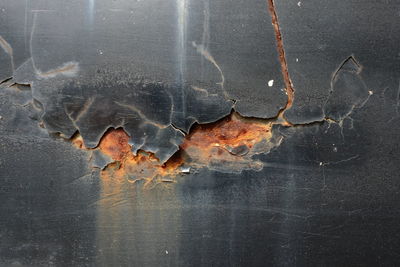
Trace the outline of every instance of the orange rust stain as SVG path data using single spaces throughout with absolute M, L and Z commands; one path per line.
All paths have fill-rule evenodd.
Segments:
M 176 176 L 178 173 L 178 168 L 183 162 L 175 156 L 171 158 L 168 162 L 161 164 L 158 158 L 152 153 L 139 150 L 136 156 L 132 151 L 132 147 L 129 143 L 130 136 L 122 129 L 112 129 L 105 133 L 99 144 L 98 149 L 104 154 L 112 158 L 115 162 L 108 165 L 101 173 L 103 178 L 107 178 L 126 179 L 131 182 L 135 182 L 139 180 L 145 180 L 145 185 L 155 181 L 160 177 L 169 176 Z
M 167 181 L 169 182 L 174 181 L 175 177 L 183 172 L 182 167 L 195 168 L 209 167 L 213 164 L 222 168 L 239 170 L 244 166 L 256 166 L 252 161 L 251 156 L 257 153 L 255 146 L 263 142 L 268 142 L 272 136 L 271 129 L 273 122 L 259 119 L 245 118 L 236 113 L 233 113 L 229 116 L 219 121 L 212 123 L 194 126 L 189 135 L 187 135 L 179 150 L 166 162 L 162 164 L 156 156 L 152 153 L 139 150 L 135 156 L 132 151 L 132 147 L 129 143 L 130 136 L 121 128 L 115 129 L 111 129 L 104 134 L 97 148 L 104 154 L 110 157 L 114 162 L 109 164 L 102 170 L 101 175 L 104 181 L 111 182 L 111 181 L 120 182 L 126 180 L 129 182 L 134 183 L 139 180 L 145 180 L 145 185 Z M 71 140 L 74 145 L 81 149 L 86 149 L 81 136 L 77 133 Z
M 203 125 L 197 125 L 186 138 L 181 146 L 182 152 L 185 157 L 185 162 L 189 162 L 195 168 L 207 167 L 216 170 L 226 172 L 239 172 L 244 169 L 253 169 L 257 170 L 262 168 L 262 164 L 251 157 L 256 154 L 269 151 L 274 145 L 271 141 L 272 133 L 271 129 L 273 122 L 267 120 L 248 118 L 243 117 L 234 112 L 228 117 L 217 122 Z
M 260 120 L 241 117 L 238 113 L 234 113 L 226 118 L 217 122 L 203 125 L 197 125 L 187 137 L 181 147 L 184 150 L 190 147 L 199 147 L 204 148 L 212 146 L 231 146 L 235 147 L 243 144 L 251 147 L 262 139 L 270 135 L 270 131 L 271 125 L 268 123 L 258 121 Z
M 106 132 L 100 142 L 98 146 L 102 153 L 110 157 L 116 161 L 122 161 L 131 151 L 131 147 L 128 142 L 130 137 L 123 129 L 119 128 L 118 129 L 114 129 Z
M 78 133 L 76 133 L 72 136 L 70 140 L 74 146 L 80 149 L 85 149 L 85 150 L 87 149 L 84 144 L 82 136 L 77 132 Z

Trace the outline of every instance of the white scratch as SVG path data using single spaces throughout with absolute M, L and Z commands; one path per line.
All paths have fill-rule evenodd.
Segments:
M 196 91 L 198 91 L 206 95 L 207 96 L 209 95 L 208 91 L 206 89 L 195 86 L 192 85 L 191 88 Z
M 11 60 L 12 69 L 14 70 L 13 55 L 13 50 L 10 44 L 1 36 L 0 37 L 0 45 L 5 52 L 10 56 Z
M 193 47 L 195 47 L 197 52 L 203 56 L 216 67 L 219 72 L 221 76 L 221 81 L 218 83 L 223 91 L 225 97 L 228 98 L 228 95 L 224 88 L 225 78 L 223 74 L 222 70 L 218 64 L 208 50 L 205 49 L 204 45 L 200 44 L 195 44 L 197 43 L 193 41 L 192 43 Z
M 161 129 L 167 128 L 168 126 L 160 124 L 151 120 L 139 109 L 133 105 L 126 104 L 116 101 L 114 101 L 114 103 L 122 107 L 126 108 L 135 112 L 144 120 L 145 120 L 145 123 L 152 125 Z
M 72 77 L 76 76 L 79 71 L 79 63 L 74 61 L 70 61 L 72 62 L 67 62 L 60 66 L 54 69 L 44 72 L 41 71 L 37 69 L 37 75 L 41 78 L 53 78 L 59 75 L 63 75 L 68 77 Z
M 346 162 L 359 158 L 360 155 L 357 154 L 357 155 L 352 156 L 348 158 L 333 162 L 327 162 L 323 163 L 324 166 L 331 165 L 341 164 L 340 163 Z

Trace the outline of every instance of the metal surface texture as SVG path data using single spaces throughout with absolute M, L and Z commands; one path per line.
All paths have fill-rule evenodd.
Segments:
M 400 2 L 392 0 L 351 0 L 339 2 L 324 0 L 135 0 L 92 0 L 80 1 L 42 0 L 0 0 L 0 266 L 397 266 L 400 262 L 400 199 L 399 195 L 400 65 Z

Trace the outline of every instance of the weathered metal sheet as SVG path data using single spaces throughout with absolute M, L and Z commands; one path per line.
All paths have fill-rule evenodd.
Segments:
M 399 261 L 399 169 L 398 144 L 400 93 L 399 84 L 398 19 L 400 5 L 394 1 L 318 1 L 138 0 L 38 1 L 0 0 L 0 264 L 7 266 L 211 266 L 289 266 L 396 265 Z

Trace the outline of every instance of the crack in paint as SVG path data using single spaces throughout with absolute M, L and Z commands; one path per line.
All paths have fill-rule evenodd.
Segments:
M 218 121 L 204 124 L 197 123 L 190 128 L 188 133 L 181 132 L 185 140 L 180 144 L 176 144 L 180 149 L 165 161 L 161 161 L 156 155 L 156 151 L 150 151 L 134 147 L 130 142 L 131 136 L 122 128 L 109 128 L 102 136 L 98 144 L 93 148 L 85 147 L 83 139 L 78 130 L 69 140 L 78 148 L 91 152 L 91 159 L 93 167 L 102 168 L 101 177 L 107 181 L 119 180 L 124 179 L 131 183 L 143 181 L 145 186 L 154 185 L 166 182 L 175 182 L 177 177 L 188 173 L 192 173 L 204 168 L 220 172 L 239 173 L 244 170 L 261 170 L 266 164 L 253 158 L 254 155 L 267 154 L 282 143 L 284 137 L 278 133 L 273 132 L 273 125 L 280 125 L 286 127 L 305 127 L 325 123 L 338 123 L 342 128 L 342 121 L 336 121 L 326 116 L 322 121 L 316 121 L 306 124 L 292 124 L 286 121 L 283 114 L 287 107 L 278 113 L 276 117 L 269 119 L 243 117 L 233 109 L 230 115 L 224 117 Z M 354 69 L 347 70 L 353 66 L 342 63 L 333 76 L 332 91 L 340 70 L 352 74 Z M 77 117 L 81 116 L 89 106 L 94 104 L 89 100 L 84 103 Z M 372 94 L 371 90 L 364 100 L 360 99 L 357 108 L 362 108 Z M 355 105 L 342 119 L 346 119 L 356 107 Z M 180 130 L 176 126 L 172 125 L 175 130 Z M 13 83 L 12 79 L 8 82 Z
M 279 56 L 279 60 L 281 65 L 281 69 L 284 81 L 286 88 L 285 88 L 287 96 L 288 97 L 286 106 L 283 109 L 281 113 L 283 118 L 283 113 L 288 109 L 290 109 L 293 103 L 295 91 L 289 74 L 288 67 L 285 54 L 284 46 L 282 36 L 280 29 L 278 18 L 274 4 L 274 0 L 267 0 L 268 4 L 268 9 L 271 16 L 273 28 L 274 28 L 275 36 L 277 44 L 277 49 Z
M 232 100 L 233 106 L 231 114 L 215 122 L 203 124 L 196 123 L 187 132 L 171 123 L 174 106 L 173 97 L 169 91 L 165 90 L 171 99 L 172 104 L 169 124 L 160 124 L 149 119 L 140 109 L 133 105 L 115 101 L 116 105 L 136 112 L 146 123 L 161 129 L 171 127 L 184 136 L 183 142 L 172 140 L 178 149 L 173 155 L 169 154 L 167 160 L 157 158 L 156 153 L 163 146 L 162 142 L 157 142 L 153 152 L 149 147 L 145 150 L 136 144 L 136 148 L 130 143 L 131 137 L 125 129 L 114 125 L 115 128 L 110 128 L 101 136 L 100 140 L 94 148 L 87 148 L 78 130 L 69 140 L 77 147 L 91 152 L 91 159 L 96 161 L 96 157 L 100 157 L 98 167 L 102 168 L 101 177 L 116 178 L 124 178 L 133 183 L 143 179 L 146 185 L 161 182 L 173 182 L 176 176 L 192 172 L 202 168 L 224 172 L 239 173 L 245 169 L 260 170 L 266 165 L 252 157 L 258 154 L 266 154 L 282 143 L 283 136 L 272 131 L 272 125 L 280 125 L 286 127 L 304 127 L 326 122 L 339 124 L 342 128 L 343 120 L 349 117 L 355 108 L 360 108 L 364 106 L 372 94 L 372 90 L 366 99 L 359 105 L 354 104 L 340 121 L 326 116 L 320 121 L 316 121 L 306 124 L 293 124 L 287 121 L 284 116 L 285 111 L 291 108 L 293 104 L 295 91 L 289 74 L 281 31 L 275 6 L 273 0 L 267 0 L 268 8 L 271 18 L 276 40 L 276 45 L 287 96 L 287 103 L 278 113 L 275 117 L 268 119 L 250 118 L 241 116 L 234 108 L 236 100 Z M 53 78 L 59 74 L 69 77 L 77 75 L 79 68 L 79 62 L 68 62 L 57 68 L 44 72 L 38 71 L 32 59 L 32 65 L 36 74 L 43 78 Z M 226 99 L 227 93 L 224 88 L 225 78 L 221 69 L 207 48 L 206 34 L 203 33 L 203 44 L 197 44 L 193 40 L 192 44 L 196 51 L 212 64 L 219 72 L 221 77 L 220 86 Z M 178 19 L 181 23 L 180 49 L 182 54 L 186 48 L 184 42 L 186 2 L 182 0 L 180 4 L 182 16 Z M 75 124 L 85 114 L 95 101 L 89 98 L 83 105 L 75 119 L 65 110 L 76 129 L 80 128 Z M 357 68 L 357 74 L 362 71 L 360 65 L 352 56 L 341 64 L 333 76 L 331 86 L 331 96 L 333 93 L 335 80 L 347 61 L 351 60 Z M 4 50 L 12 52 L 11 47 L 1 38 L 0 45 Z M 193 90 L 209 96 L 209 92 L 203 88 L 191 86 Z M 34 16 L 30 44 L 32 50 L 32 38 L 36 24 L 36 12 Z M 182 79 L 184 70 L 184 63 L 182 59 L 180 69 Z M 148 137 L 144 132 L 143 145 Z M 183 109 L 187 108 L 183 102 Z M 125 125 L 124 121 L 118 125 Z M 11 78 L 3 83 L 13 80 Z

